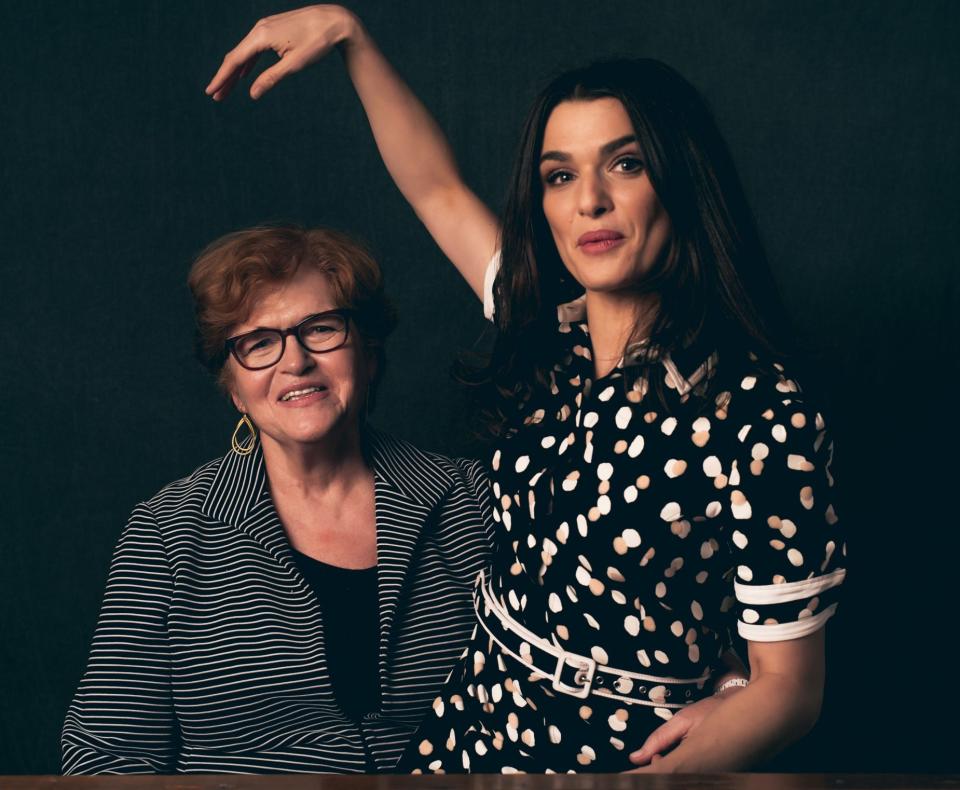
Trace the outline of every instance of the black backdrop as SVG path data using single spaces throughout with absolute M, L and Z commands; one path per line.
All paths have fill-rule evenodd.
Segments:
M 381 258 L 401 317 L 375 422 L 425 447 L 453 453 L 474 451 L 463 414 L 466 398 L 449 377 L 450 361 L 484 332 L 480 310 L 386 177 L 338 56 L 289 82 L 256 104 L 240 94 L 218 107 L 201 92 L 224 54 L 258 17 L 292 7 L 267 1 L 4 2 L 0 177 L 0 690 L 0 773 L 57 771 L 59 726 L 83 667 L 113 544 L 133 504 L 227 448 L 234 414 L 191 357 L 191 311 L 184 280 L 192 255 L 222 233 L 270 219 L 333 225 L 361 235 Z M 523 111 L 545 76 L 597 56 L 620 54 L 659 56 L 679 69 L 705 92 L 734 151 L 790 310 L 802 330 L 819 349 L 837 440 L 852 558 L 844 605 L 829 629 L 830 670 L 825 714 L 811 738 L 776 764 L 794 770 L 958 770 L 951 729 L 940 722 L 955 703 L 956 456 L 958 415 L 954 405 L 956 311 L 958 12 L 952 2 L 538 2 L 359 3 L 354 7 L 448 132 L 469 183 L 498 208 Z

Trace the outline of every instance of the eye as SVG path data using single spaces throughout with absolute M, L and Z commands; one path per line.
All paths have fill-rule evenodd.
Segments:
M 618 172 L 630 174 L 642 172 L 644 168 L 644 162 L 636 156 L 627 155 L 619 158 L 614 162 L 614 167 Z
M 278 341 L 276 335 L 264 333 L 265 334 L 256 334 L 242 338 L 237 345 L 237 349 L 244 357 L 269 351 L 277 345 Z
M 573 174 L 566 170 L 551 170 L 545 173 L 543 177 L 544 183 L 549 186 L 558 186 L 569 182 L 573 180 Z

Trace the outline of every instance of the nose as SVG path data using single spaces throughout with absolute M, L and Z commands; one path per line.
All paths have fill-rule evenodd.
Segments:
M 596 218 L 612 210 L 613 206 L 606 184 L 600 174 L 588 172 L 581 175 L 579 180 L 578 211 L 582 216 Z
M 281 358 L 278 365 L 282 371 L 296 375 L 301 375 L 316 366 L 316 361 L 313 355 L 299 343 L 294 336 L 285 337 L 285 344 Z

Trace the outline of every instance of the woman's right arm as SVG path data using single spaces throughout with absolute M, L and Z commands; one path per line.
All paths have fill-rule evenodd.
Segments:
M 215 100 L 224 99 L 236 82 L 248 73 L 261 53 L 272 49 L 281 60 L 263 72 L 251 85 L 250 94 L 255 100 L 286 76 L 301 70 L 327 54 L 335 46 L 339 46 L 349 75 L 364 108 L 381 155 L 390 175 L 438 245 L 481 299 L 486 268 L 498 246 L 498 225 L 494 215 L 464 183 L 446 138 L 428 111 L 387 61 L 357 17 L 340 6 L 323 5 L 307 7 L 260 20 L 249 33 L 227 56 L 206 90 Z
M 134 511 L 114 553 L 100 614 L 96 628 L 85 673 L 68 710 L 62 733 L 62 769 L 64 774 L 121 774 L 169 773 L 175 769 L 179 740 L 171 687 L 171 660 L 167 632 L 167 618 L 172 590 L 172 578 L 164 545 L 153 513 L 143 504 Z

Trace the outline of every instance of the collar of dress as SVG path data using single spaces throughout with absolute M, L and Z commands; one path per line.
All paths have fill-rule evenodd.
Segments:
M 676 391 L 680 397 L 685 397 L 715 369 L 718 356 L 715 351 L 706 358 L 688 375 L 682 374 L 670 353 L 660 354 L 649 346 L 648 340 L 644 339 L 629 345 L 614 368 L 624 370 L 658 360 L 665 371 L 665 381 L 668 387 Z M 576 324 L 585 335 L 589 336 L 589 331 L 586 321 L 586 295 L 584 294 L 572 300 L 558 305 L 557 314 L 561 332 L 569 332 L 571 327 Z M 589 349 L 585 349 L 585 357 L 591 359 Z

